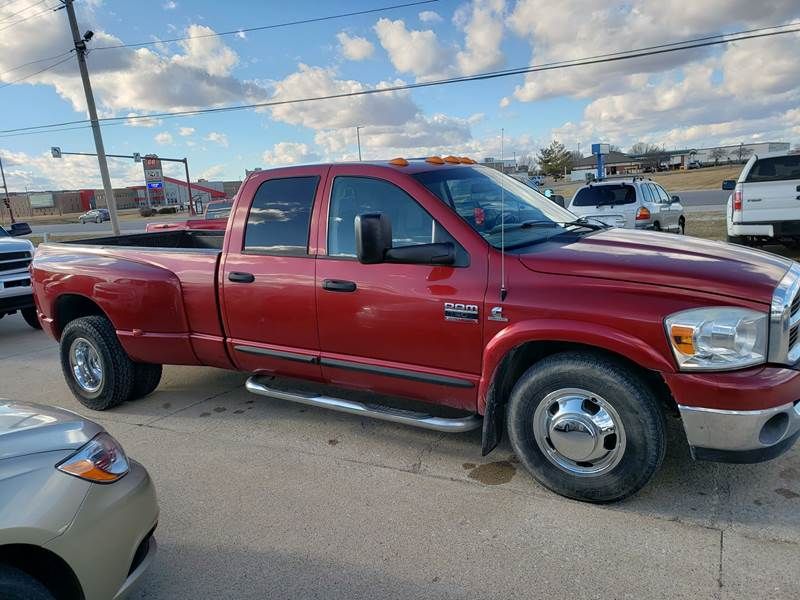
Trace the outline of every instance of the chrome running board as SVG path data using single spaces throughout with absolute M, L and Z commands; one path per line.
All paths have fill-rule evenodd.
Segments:
M 359 402 L 315 394 L 311 392 L 285 391 L 269 387 L 260 381 L 258 377 L 252 376 L 246 382 L 246 389 L 252 393 L 269 397 L 317 407 L 325 408 L 340 412 L 408 425 L 420 428 L 452 433 L 458 433 L 470 431 L 481 427 L 482 419 L 476 415 L 471 415 L 459 418 L 448 418 L 438 417 L 423 413 L 374 404 L 367 404 Z

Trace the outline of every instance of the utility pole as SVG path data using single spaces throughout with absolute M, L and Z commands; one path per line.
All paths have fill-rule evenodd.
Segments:
M 2 181 L 5 194 L 5 204 L 9 212 L 11 224 L 15 222 L 8 192 L 2 162 L 2 157 L 0 157 L 0 174 L 2 174 Z
M 87 49 L 86 44 L 93 36 L 93 32 L 88 31 L 82 36 L 80 35 L 73 4 L 74 0 L 62 0 L 66 9 L 74 43 L 86 98 L 87 108 L 90 120 L 96 148 L 105 197 L 114 235 L 119 235 L 120 231 L 116 207 L 116 203 L 110 179 L 102 137 L 85 57 Z
M 192 191 L 190 178 L 188 168 L 188 160 L 184 157 L 181 162 L 183 162 L 185 169 L 185 173 L 187 185 L 187 190 L 188 194 L 190 215 L 194 216 L 196 213 L 192 196 Z
M 361 149 L 360 136 L 360 130 L 363 126 L 356 126 L 357 138 L 358 149 L 358 153 L 359 161 L 362 161 Z

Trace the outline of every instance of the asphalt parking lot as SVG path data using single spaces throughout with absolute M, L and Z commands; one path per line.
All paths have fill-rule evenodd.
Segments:
M 654 480 L 635 498 L 612 506 L 593 506 L 566 500 L 543 489 L 521 469 L 507 444 L 481 458 L 479 433 L 447 435 L 354 417 L 251 395 L 242 388 L 246 375 L 205 368 L 168 367 L 160 388 L 149 397 L 102 414 L 89 411 L 72 398 L 61 376 L 56 344 L 15 315 L 0 320 L 0 396 L 70 408 L 103 424 L 154 477 L 160 499 L 159 554 L 136 599 L 241 598 L 797 598 L 800 567 L 800 447 L 770 463 L 742 466 L 691 462 L 679 429 L 673 423 L 666 462 Z

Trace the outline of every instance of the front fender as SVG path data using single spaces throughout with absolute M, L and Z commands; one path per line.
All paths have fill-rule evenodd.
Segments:
M 594 347 L 620 355 L 646 369 L 664 372 L 674 372 L 675 368 L 671 358 L 636 336 L 620 330 L 594 323 L 571 320 L 549 319 L 532 319 L 514 323 L 502 329 L 487 344 L 484 352 L 478 394 L 478 413 L 485 414 L 488 391 L 498 367 L 505 356 L 516 347 L 528 342 L 556 342 L 573 343 Z

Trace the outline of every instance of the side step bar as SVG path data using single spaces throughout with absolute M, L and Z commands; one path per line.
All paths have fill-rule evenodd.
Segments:
M 262 382 L 257 376 L 251 376 L 246 382 L 246 389 L 251 393 L 307 405 L 325 408 L 341 412 L 433 430 L 452 433 L 461 433 L 479 428 L 483 420 L 475 414 L 460 418 L 444 418 L 422 413 L 373 404 L 369 404 L 310 393 L 285 391 L 269 387 Z

